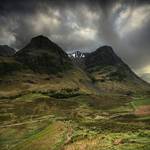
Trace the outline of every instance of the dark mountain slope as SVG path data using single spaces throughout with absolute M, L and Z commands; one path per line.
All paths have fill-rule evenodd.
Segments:
M 84 61 L 85 65 L 85 69 L 91 77 L 93 81 L 98 88 L 102 89 L 102 91 L 106 91 L 113 92 L 113 91 L 120 92 L 125 92 L 125 90 L 128 94 L 128 91 L 138 91 L 145 90 L 143 91 L 150 89 L 150 85 L 137 76 L 130 68 L 127 64 L 122 61 L 115 53 L 111 47 L 107 46 L 104 46 L 99 48 L 94 52 L 90 53 L 86 56 Z
M 6 45 L 0 45 L 0 56 L 6 57 L 13 56 L 14 55 L 16 51 L 12 48 Z
M 107 46 L 104 46 L 99 48 L 94 52 L 90 53 L 85 57 L 85 69 L 89 72 L 99 72 L 99 74 L 103 74 L 103 80 L 107 79 L 110 80 L 124 81 L 127 80 L 127 81 L 131 80 L 135 82 L 145 82 L 139 78 L 130 68 L 130 67 L 121 60 L 115 53 L 111 47 Z
M 48 38 L 41 35 L 31 39 L 29 44 L 15 54 L 15 56 L 16 60 L 22 63 L 28 67 L 32 70 L 36 72 L 45 73 L 55 73 L 70 69 L 72 67 L 72 63 L 71 61 L 65 52 L 57 45 L 48 39 Z
M 97 66 L 101 66 L 112 65 L 123 64 L 122 60 L 116 55 L 111 47 L 108 46 L 104 46 L 97 49 L 97 50 L 93 52 L 88 54 L 85 59 L 85 63 L 86 69 L 89 69 Z
M 64 95 L 69 93 L 73 94 L 80 93 L 95 93 L 96 91 L 91 84 L 92 84 L 91 80 L 83 70 L 74 65 L 71 60 L 68 56 L 61 48 L 47 38 L 48 37 L 41 36 L 33 38 L 29 44 L 15 54 L 14 57 L 10 57 L 9 59 L 3 59 L 2 62 L 5 65 L 2 65 L 2 71 L 0 75 L 0 88 L 3 90 L 0 95 L 4 96 L 7 95 L 16 96 L 16 93 L 23 93 L 27 91 L 47 93 L 61 93 L 65 91 Z M 8 69 L 6 69 L 6 64 Z
M 16 51 L 12 48 L 6 45 L 0 45 L 0 76 L 4 76 L 10 74 L 15 71 L 20 70 L 22 67 L 22 65 L 13 58 L 14 55 Z
M 117 92 L 130 91 L 128 90 L 134 91 L 143 89 L 146 90 L 150 88 L 149 84 L 144 81 L 135 74 L 126 63 L 125 63 L 118 57 L 110 46 L 104 46 L 99 48 L 95 51 L 90 53 L 85 53 L 85 54 L 84 57 L 80 57 L 84 54 L 77 52 L 79 53 L 73 53 L 71 56 L 69 53 L 69 56 L 76 65 L 79 66 L 87 72 L 88 76 L 92 79 L 93 83 L 93 85 L 102 91 L 106 92 L 107 91 L 111 92 L 115 91 Z M 75 54 L 79 54 L 80 55 L 75 55 Z

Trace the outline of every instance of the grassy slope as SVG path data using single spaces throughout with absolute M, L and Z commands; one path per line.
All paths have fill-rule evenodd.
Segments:
M 142 91 L 148 91 L 150 90 L 150 86 L 145 82 L 139 79 L 133 74 L 130 74 L 123 71 L 125 70 L 122 70 L 116 71 L 116 67 L 108 66 L 107 67 L 101 68 L 92 68 L 96 70 L 92 70 L 94 71 L 90 72 L 90 75 L 93 80 L 95 84 L 98 88 L 102 89 L 102 91 L 106 92 L 125 93 L 132 92 L 136 92 L 138 93 Z
M 14 97 L 18 95 L 22 95 L 29 92 L 33 92 L 50 93 L 56 91 L 58 92 L 59 91 L 68 89 L 73 90 L 77 90 L 81 93 L 88 93 L 86 94 L 92 93 L 96 93 L 96 90 L 92 87 L 91 86 L 91 81 L 87 75 L 81 70 L 77 68 L 76 68 L 64 73 L 60 73 L 55 76 L 53 75 L 39 74 L 35 74 L 29 71 L 24 72 L 15 74 L 11 74 L 10 76 L 6 76 L 0 77 L 0 79 L 2 82 L 0 85 L 0 97 Z
M 0 86 L 0 146 L 2 150 L 12 149 L 13 150 L 28 150 L 32 149 L 37 150 L 62 150 L 60 149 L 69 150 L 74 150 L 79 149 L 88 150 L 137 150 L 135 149 L 144 150 L 148 150 L 150 143 L 149 144 L 150 130 L 149 125 L 150 123 L 149 116 L 145 116 L 135 115 L 135 110 L 140 106 L 149 104 L 150 96 L 136 95 L 136 97 L 126 96 L 122 94 L 108 92 L 104 93 L 102 89 L 110 87 L 109 91 L 113 91 L 110 85 L 116 90 L 122 91 L 124 85 L 116 82 L 99 84 L 103 87 L 99 92 L 91 83 L 90 79 L 79 69 L 74 69 L 69 72 L 57 74 L 57 76 L 40 74 L 33 74 L 28 71 L 5 77 L 1 77 L 2 82 Z
M 130 105 L 132 100 L 134 101 L 131 97 L 112 94 L 102 94 L 98 96 L 94 95 L 82 95 L 68 98 L 58 99 L 50 97 L 44 94 L 35 93 L 33 94 L 28 94 L 17 98 L 13 98 L 11 101 L 6 99 L 1 99 L 1 116 L 3 119 L 1 118 L 0 126 L 0 145 L 3 150 L 5 150 L 9 148 L 15 150 L 21 150 L 19 149 L 28 150 L 32 149 L 37 150 L 47 150 L 52 149 L 56 150 L 63 149 L 68 150 L 77 149 L 106 150 L 110 149 L 123 150 L 133 150 L 137 149 L 144 150 L 149 150 L 149 140 L 150 134 L 149 121 L 137 120 L 137 118 L 141 118 L 141 116 L 136 116 L 136 119 L 129 116 L 127 122 L 125 115 L 120 121 L 120 117 L 114 117 L 117 113 L 117 116 L 121 115 L 125 112 L 131 115 L 134 110 Z

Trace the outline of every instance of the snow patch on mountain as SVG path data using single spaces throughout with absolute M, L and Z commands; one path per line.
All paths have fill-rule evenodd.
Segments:
M 85 58 L 85 54 L 79 51 L 76 51 L 72 53 L 68 53 L 68 56 L 71 58 Z

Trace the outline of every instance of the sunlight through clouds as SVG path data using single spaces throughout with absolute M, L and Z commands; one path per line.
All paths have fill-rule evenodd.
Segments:
M 149 15 L 150 17 L 150 6 L 141 6 L 143 7 L 139 7 L 132 10 L 131 7 L 128 8 L 120 13 L 118 19 L 116 21 L 116 25 L 117 31 L 121 37 L 125 36 L 125 34 L 127 34 L 131 32 L 135 32 L 134 31 L 139 29 L 148 21 L 147 19 Z

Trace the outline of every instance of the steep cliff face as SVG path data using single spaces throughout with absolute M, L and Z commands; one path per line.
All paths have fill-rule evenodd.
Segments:
M 70 69 L 72 67 L 72 63 L 67 54 L 57 45 L 48 39 L 48 38 L 41 35 L 34 38 L 33 37 L 29 44 L 15 54 L 15 56 L 16 60 L 22 63 L 28 67 L 33 71 L 43 73 L 41 72 L 50 73 L 55 73 Z

